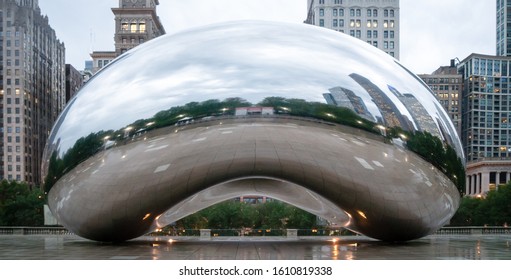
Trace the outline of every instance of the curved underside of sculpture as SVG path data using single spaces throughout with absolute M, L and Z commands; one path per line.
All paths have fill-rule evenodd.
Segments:
M 438 155 L 452 154 L 462 161 L 461 145 L 448 116 L 425 85 L 391 57 L 365 43 L 336 32 L 311 26 L 262 22 L 237 22 L 211 26 L 153 40 L 121 56 L 97 74 L 68 105 L 52 131 L 44 154 L 43 173 L 50 208 L 60 222 L 77 235 L 97 241 L 122 241 L 138 237 L 216 203 L 244 195 L 264 195 L 289 203 L 326 219 L 334 226 L 343 227 L 379 240 L 404 241 L 426 236 L 446 224 L 458 208 L 459 198 L 452 166 L 431 159 Z M 439 147 L 430 154 L 423 154 L 408 143 L 416 134 Z

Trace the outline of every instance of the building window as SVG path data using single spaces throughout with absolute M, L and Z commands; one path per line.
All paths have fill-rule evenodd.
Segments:
M 354 37 L 355 35 L 355 31 L 354 30 L 350 30 L 350 36 Z
M 378 31 L 374 30 L 373 33 L 373 38 L 378 38 Z
M 375 9 L 373 11 L 373 17 L 377 17 L 378 15 L 378 11 L 379 10 Z
M 384 11 L 384 17 L 388 17 L 389 16 L 389 12 L 386 8 Z
M 320 9 L 319 12 L 319 14 L 320 16 L 324 16 L 324 9 Z
M 361 31 L 360 30 L 356 30 L 356 38 L 361 38 Z
M 373 31 L 369 30 L 367 32 L 367 38 L 371 38 L 372 36 L 372 32 Z
M 377 20 L 373 20 L 372 24 L 373 26 L 373 28 L 377 28 L 378 26 L 378 21 Z
M 344 9 L 339 9 L 339 16 L 344 16 Z
M 333 27 L 337 27 L 338 25 L 338 21 L 339 20 L 335 19 L 333 21 Z
M 324 25 L 324 19 L 320 19 L 319 24 L 319 26 L 323 27 Z
M 325 0 L 319 0 L 319 4 L 325 4 Z
M 389 36 L 389 32 L 388 31 L 384 31 L 384 37 L 386 40 Z
M 388 41 L 384 41 L 384 49 L 388 49 Z
M 371 17 L 372 15 L 372 9 L 368 9 L 367 12 L 367 17 Z
M 145 22 L 141 22 L 139 25 L 139 29 L 141 33 L 145 33 L 146 31 L 146 27 Z
M 390 31 L 390 38 L 392 38 L 393 40 L 394 36 L 394 31 Z
M 356 9 L 356 16 L 359 17 L 361 16 L 361 9 Z
M 395 14 L 394 10 L 390 10 L 390 17 L 395 17 Z
M 344 21 L 345 20 L 341 19 L 339 21 L 339 27 L 344 27 Z
M 338 10 L 337 9 L 333 9 L 333 17 L 337 17 L 338 15 Z
M 131 23 L 130 26 L 130 32 L 132 33 L 136 33 L 137 31 L 137 24 L 135 23 Z
M 355 16 L 355 10 L 354 9 L 350 9 L 350 16 L 353 17 Z
M 390 49 L 394 49 L 394 43 L 392 40 L 390 43 Z
M 128 31 L 129 29 L 129 24 L 127 23 L 122 23 L 121 26 L 121 30 L 124 31 Z

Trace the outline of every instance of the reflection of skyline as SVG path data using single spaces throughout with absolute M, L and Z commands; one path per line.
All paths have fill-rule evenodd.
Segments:
M 365 89 L 367 93 L 371 96 L 372 100 L 376 105 L 380 111 L 383 117 L 383 120 L 379 119 L 377 120 L 388 127 L 400 127 L 406 131 L 414 131 L 414 127 L 412 123 L 407 116 L 404 116 L 388 96 L 377 86 L 368 79 L 356 73 L 349 74 L 349 76 Z
M 438 112 L 442 112 L 443 108 L 439 107 L 437 103 L 436 103 L 434 104 L 437 110 L 437 118 L 440 130 L 443 136 L 443 139 L 450 145 L 456 147 L 456 150 L 461 149 L 462 151 L 461 143 L 460 143 L 456 141 L 455 142 L 451 135 L 457 135 L 457 133 L 453 128 L 453 126 L 449 126 L 445 127 L 444 123 L 448 124 L 451 121 L 443 114 L 442 114 Z
M 330 93 L 323 94 L 324 97 L 328 104 L 340 107 L 344 107 L 352 110 L 356 112 L 360 116 L 370 121 L 375 121 L 375 119 L 372 115 L 368 110 L 362 98 L 358 96 L 352 91 L 348 89 L 339 86 L 329 89 Z
M 403 94 L 393 87 L 388 85 L 389 90 L 398 98 L 407 109 L 410 113 L 412 117 L 415 124 L 416 124 L 419 131 L 426 131 L 439 138 L 442 139 L 438 127 L 433 118 L 429 114 L 425 108 L 416 98 L 413 94 L 409 93 L 405 93 Z

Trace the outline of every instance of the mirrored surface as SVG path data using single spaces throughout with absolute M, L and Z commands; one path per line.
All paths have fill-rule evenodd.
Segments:
M 374 238 L 385 240 L 409 240 L 427 235 L 446 223 L 458 207 L 459 199 L 458 188 L 464 186 L 463 156 L 460 141 L 450 120 L 425 84 L 397 61 L 370 45 L 341 33 L 308 25 L 250 21 L 219 24 L 161 37 L 146 43 L 121 56 L 97 74 L 68 105 L 51 133 L 43 166 L 45 188 L 49 195 L 49 206 L 62 224 L 77 234 L 94 240 L 111 241 L 131 239 L 169 223 L 178 217 L 175 213 L 189 214 L 213 204 L 245 193 L 278 197 L 283 200 L 331 220 L 333 225 L 346 227 Z M 262 179 L 267 180 L 262 192 L 252 187 Z M 203 198 L 191 207 L 191 200 L 198 195 Z M 178 209 L 185 204 L 188 210 Z

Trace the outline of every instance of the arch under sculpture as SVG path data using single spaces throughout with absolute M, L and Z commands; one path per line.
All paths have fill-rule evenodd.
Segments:
M 458 171 L 463 168 L 463 156 L 459 139 L 448 117 L 427 87 L 393 58 L 368 44 L 340 33 L 308 25 L 251 21 L 242 21 L 212 25 L 158 38 L 127 52 L 96 74 L 69 103 L 53 128 L 44 153 L 43 178 L 50 208 L 61 224 L 79 236 L 98 241 L 123 241 L 138 237 L 216 203 L 242 195 L 265 195 L 290 203 L 326 219 L 335 226 L 344 227 L 376 239 L 388 241 L 406 241 L 426 236 L 447 223 L 459 206 Z M 435 148 L 424 153 L 426 146 Z

